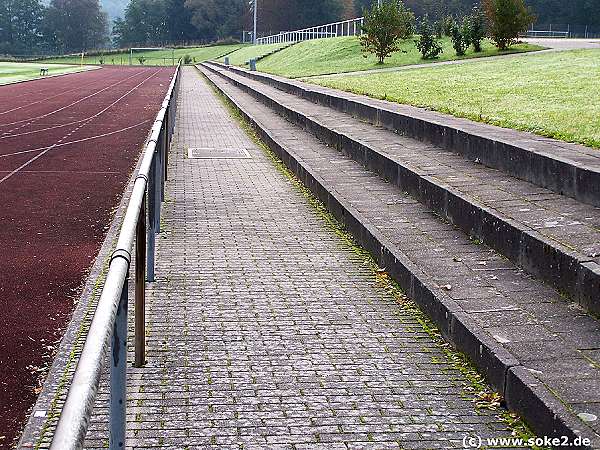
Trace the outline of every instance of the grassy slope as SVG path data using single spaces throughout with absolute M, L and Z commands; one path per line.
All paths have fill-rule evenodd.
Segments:
M 254 45 L 246 46 L 232 53 L 228 56 L 230 60 L 230 64 L 235 65 L 243 65 L 247 63 L 251 58 L 261 57 L 273 51 L 277 50 L 289 44 L 268 44 L 266 45 Z M 224 57 L 219 59 L 223 61 Z
M 226 45 L 180 49 L 176 49 L 174 53 L 176 62 L 180 58 L 187 54 L 196 59 L 198 63 L 206 60 L 215 59 L 240 48 L 242 44 L 235 44 L 231 45 Z M 133 62 L 136 66 L 140 64 L 137 58 L 141 56 L 147 57 L 146 65 L 172 65 L 172 50 L 154 50 L 156 51 L 135 52 Z M 129 62 L 129 52 L 121 52 L 123 53 L 109 54 L 104 56 L 104 63 L 110 65 L 114 64 L 118 65 L 123 64 L 127 65 Z M 55 58 L 44 61 L 50 63 L 80 63 L 82 58 L 75 56 Z M 100 56 L 86 56 L 83 63 L 90 64 L 99 64 Z
M 451 114 L 508 128 L 530 131 L 538 134 L 593 147 L 600 148 L 600 90 L 597 85 L 600 78 L 600 50 L 576 50 L 565 52 L 548 53 L 504 60 L 480 61 L 459 65 L 449 65 L 370 75 L 312 79 L 314 83 L 388 100 L 428 108 Z
M 365 70 L 458 59 L 448 37 L 442 40 L 444 51 L 437 60 L 423 61 L 412 39 L 404 42 L 401 51 L 394 54 L 382 65 L 378 65 L 376 57 L 372 55 L 363 56 L 358 38 L 354 37 L 341 37 L 319 40 L 305 41 L 281 51 L 258 62 L 257 68 L 261 71 L 293 78 L 307 76 Z M 464 58 L 480 57 L 498 55 L 498 51 L 491 43 L 486 41 L 483 46 L 484 51 L 475 55 L 471 49 Z M 540 47 L 522 44 L 513 48 L 512 52 L 534 50 Z
M 90 69 L 86 67 L 62 65 L 53 65 L 26 63 L 22 63 L 0 62 L 0 85 L 31 79 L 39 78 L 39 72 L 41 67 L 49 67 L 49 75 L 54 75 L 66 73 L 70 73 Z

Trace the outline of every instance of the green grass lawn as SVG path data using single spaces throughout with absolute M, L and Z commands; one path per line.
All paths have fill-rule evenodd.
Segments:
M 198 63 L 208 60 L 217 59 L 228 53 L 232 52 L 242 47 L 242 44 L 234 44 L 230 45 L 223 45 L 180 49 L 170 50 L 156 50 L 140 52 L 134 52 L 133 61 L 133 65 L 141 65 L 138 58 L 142 57 L 146 58 L 145 65 L 172 65 L 174 56 L 175 63 L 186 54 L 191 56 Z M 100 60 L 103 58 L 106 65 L 129 65 L 129 52 L 121 52 L 102 56 L 84 56 L 84 64 L 100 64 Z M 81 56 L 68 56 L 44 60 L 44 62 L 51 63 L 75 63 L 79 64 L 81 61 Z
M 244 65 L 252 58 L 258 58 L 280 49 L 289 45 L 290 44 L 268 44 L 264 45 L 248 45 L 228 55 L 231 65 Z M 219 60 L 224 62 L 224 56 Z
M 538 54 L 520 58 L 486 61 L 474 61 L 468 64 L 447 65 L 360 76 L 345 76 L 310 79 L 314 83 L 386 100 L 423 107 L 503 127 L 534 132 L 540 135 L 600 148 L 600 50 L 576 50 L 570 51 Z
M 56 65 L 40 64 L 26 63 L 0 62 L 0 85 L 13 83 L 19 81 L 35 79 L 40 77 L 40 67 L 47 67 L 49 70 L 49 75 L 55 75 L 67 73 L 71 73 L 90 69 L 90 67 L 86 67 L 66 65 Z
M 442 43 L 444 51 L 438 59 L 423 61 L 414 43 L 414 39 L 407 40 L 401 45 L 402 51 L 396 53 L 387 59 L 383 65 L 377 64 L 377 58 L 373 55 L 362 53 L 358 37 L 340 37 L 334 38 L 305 41 L 283 50 L 258 62 L 257 69 L 264 72 L 293 78 L 382 68 L 451 60 L 457 59 L 449 38 L 443 38 Z M 483 45 L 483 53 L 474 53 L 471 49 L 461 59 L 499 55 L 498 50 L 487 40 Z M 520 44 L 502 54 L 527 51 L 539 50 L 540 47 L 524 44 Z

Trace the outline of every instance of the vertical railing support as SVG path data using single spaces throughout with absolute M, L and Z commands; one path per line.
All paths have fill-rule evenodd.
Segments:
M 155 160 L 153 160 L 149 172 L 149 176 L 148 185 L 146 193 L 148 205 L 147 216 L 148 214 L 147 233 L 147 282 L 154 282 L 155 278 L 155 248 L 156 244 L 155 227 L 155 221 L 156 199 L 155 190 L 156 192 L 155 183 Z
M 110 431 L 109 446 L 110 450 L 120 450 L 125 448 L 126 420 L 126 390 L 127 378 L 126 374 L 127 356 L 127 321 L 128 299 L 128 279 L 125 279 L 121 295 L 113 328 L 111 348 L 110 385 Z
M 167 127 L 164 119 L 161 126 L 161 132 L 160 137 L 159 148 L 160 158 L 159 158 L 161 166 L 160 169 L 160 201 L 164 203 L 165 189 L 165 179 L 166 165 L 165 163 L 166 157 Z
M 156 234 L 160 234 L 160 225 L 162 193 L 162 159 L 161 155 L 162 153 L 161 149 L 162 145 L 162 139 L 160 136 L 156 148 L 154 158 L 156 162 L 154 166 L 154 174 L 153 172 L 154 184 L 155 206 L 153 226 Z
M 135 359 L 134 366 L 139 368 L 144 366 L 146 362 L 145 355 L 146 354 L 145 347 L 146 342 L 145 335 L 145 304 L 146 260 L 146 194 L 144 196 L 136 230 L 136 238 L 135 277 Z
M 165 143 L 166 141 L 164 156 L 165 154 L 164 163 L 164 181 L 168 180 L 168 169 L 169 153 L 171 136 L 170 113 L 170 108 L 167 108 L 165 115 L 164 121 Z

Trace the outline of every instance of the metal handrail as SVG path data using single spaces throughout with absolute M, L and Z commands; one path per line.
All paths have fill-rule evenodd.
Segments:
M 364 23 L 364 18 L 361 17 L 352 19 L 293 31 L 288 31 L 268 36 L 257 38 L 256 43 L 258 45 L 281 43 L 290 43 L 308 40 L 344 36 L 352 36 L 361 34 Z
M 110 449 L 125 449 L 127 333 L 127 320 L 129 277 L 132 250 L 135 242 L 136 252 L 135 365 L 139 367 L 145 365 L 145 318 L 144 314 L 145 282 L 154 280 L 155 234 L 160 232 L 160 221 L 161 203 L 164 199 L 164 186 L 170 144 L 174 128 L 181 63 L 180 61 L 152 128 L 133 187 L 116 246 L 111 258 L 108 272 L 98 304 L 51 444 L 50 450 L 77 450 L 82 449 L 90 420 L 102 372 L 106 350 L 111 339 L 110 404 Z M 146 202 L 148 212 L 146 221 Z

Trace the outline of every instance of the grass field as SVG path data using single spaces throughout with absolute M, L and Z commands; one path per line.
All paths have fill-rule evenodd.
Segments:
M 600 148 L 600 90 L 598 84 L 600 77 L 600 50 L 576 50 L 563 52 L 547 53 L 503 60 L 483 61 L 474 61 L 468 64 L 448 65 L 369 75 L 311 79 L 313 83 L 401 103 L 410 104 L 508 128 L 529 131 L 545 136 L 571 142 L 577 142 L 591 147 Z
M 234 44 L 230 45 L 226 45 L 180 49 L 170 50 L 154 50 L 134 53 L 133 62 L 134 65 L 140 65 L 138 58 L 143 57 L 147 60 L 143 61 L 145 65 L 172 65 L 174 57 L 176 62 L 186 54 L 191 56 L 198 63 L 208 60 L 217 59 L 228 53 L 232 52 L 242 47 L 242 44 Z M 108 54 L 104 56 L 84 56 L 84 64 L 100 64 L 100 60 L 103 59 L 106 65 L 129 65 L 129 52 Z M 49 63 L 81 63 L 81 56 L 69 56 L 50 59 L 43 61 Z
M 68 65 L 52 65 L 42 64 L 24 63 L 0 62 L 0 85 L 8 84 L 16 82 L 38 78 L 40 77 L 40 67 L 49 67 L 49 75 L 55 75 L 76 72 L 90 69 L 89 67 L 85 67 Z
M 404 42 L 401 51 L 394 54 L 381 65 L 377 64 L 377 57 L 362 53 L 360 43 L 357 37 L 340 37 L 326 39 L 305 41 L 283 50 L 258 62 L 257 69 L 264 72 L 293 78 L 373 69 L 451 60 L 457 59 L 449 38 L 443 38 L 442 43 L 444 51 L 438 59 L 425 61 L 421 59 L 421 55 L 416 48 L 412 39 Z M 498 51 L 490 42 L 486 41 L 483 46 L 483 52 L 475 53 L 470 49 L 465 56 L 459 59 L 499 55 Z M 541 48 L 523 43 L 512 48 L 508 53 L 538 50 Z
M 272 52 L 280 49 L 289 45 L 290 44 L 269 44 L 265 45 L 253 45 L 245 46 L 234 52 L 229 55 L 230 64 L 235 65 L 244 65 L 252 58 L 259 58 Z M 220 60 L 223 61 L 224 57 L 220 58 Z

